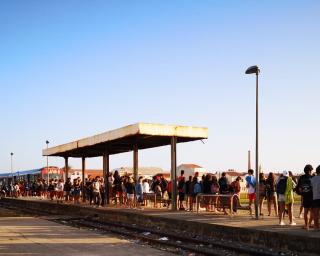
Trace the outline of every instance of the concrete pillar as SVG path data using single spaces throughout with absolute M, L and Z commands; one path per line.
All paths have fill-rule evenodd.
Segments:
M 85 202 L 85 198 L 86 196 L 84 192 L 85 180 L 85 168 L 86 170 L 85 161 L 85 157 L 82 157 L 82 198 L 83 202 Z
M 133 158 L 133 169 L 134 177 L 136 184 L 138 181 L 138 174 L 139 176 L 138 171 L 138 148 L 137 144 L 134 145 Z
M 65 157 L 65 182 L 67 180 L 68 176 L 68 171 L 69 167 L 68 162 L 68 157 Z
M 174 135 L 172 138 L 171 136 L 171 173 L 172 191 L 172 210 L 175 211 L 177 210 L 177 183 L 176 176 L 177 178 L 176 171 L 176 149 L 177 139 Z
M 103 174 L 105 186 L 105 200 L 107 201 L 103 203 L 109 205 L 110 203 L 110 198 L 109 189 L 110 191 L 109 184 L 109 175 L 110 171 L 109 162 L 109 153 L 107 152 L 106 151 L 103 155 Z

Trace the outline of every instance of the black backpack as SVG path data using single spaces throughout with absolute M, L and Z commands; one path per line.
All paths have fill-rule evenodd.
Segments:
M 280 178 L 277 184 L 277 194 L 285 194 L 286 187 L 287 183 L 287 177 L 283 178 L 285 177 L 281 178 Z
M 299 189 L 298 187 L 299 192 L 303 195 L 308 194 L 312 192 L 311 177 L 312 176 L 308 176 L 302 175 L 304 176 L 301 176 L 299 184 Z
M 227 182 L 227 179 L 225 177 L 221 177 L 218 182 L 220 187 L 220 193 L 225 193 L 229 192 L 229 186 Z

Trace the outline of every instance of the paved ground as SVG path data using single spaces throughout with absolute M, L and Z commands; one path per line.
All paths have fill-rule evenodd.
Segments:
M 179 211 L 173 212 L 164 208 L 145 208 L 144 210 L 130 209 L 112 206 L 99 208 L 101 210 L 112 210 L 116 209 L 120 211 L 131 212 L 142 214 L 164 217 L 170 219 L 183 219 L 189 221 L 195 221 L 204 223 L 235 227 L 248 228 L 284 233 L 289 233 L 293 235 L 300 235 L 306 237 L 313 237 L 320 238 L 320 231 L 309 230 L 302 229 L 304 221 L 298 217 L 299 213 L 300 204 L 294 204 L 294 213 L 296 226 L 289 226 L 289 221 L 286 215 L 285 220 L 286 226 L 278 226 L 279 221 L 277 217 L 273 216 L 267 216 L 266 204 L 263 208 L 264 216 L 260 216 L 259 221 L 249 216 L 249 212 L 245 210 L 240 210 L 237 215 L 231 218 L 230 216 L 221 214 L 223 212 L 212 213 L 208 213 L 204 211 L 200 211 L 198 215 L 194 212 Z M 22 198 L 25 200 L 34 200 L 39 201 L 40 199 L 30 198 Z M 86 204 L 82 207 L 93 207 Z M 42 201 L 51 202 L 48 200 L 40 200 Z M 53 201 L 54 205 L 57 202 Z
M 73 256 L 110 255 L 114 256 L 131 255 L 171 255 L 167 252 L 161 251 L 126 240 L 118 238 L 112 235 L 107 235 L 84 229 L 80 229 L 62 225 L 52 222 L 37 218 L 16 216 L 12 217 L 3 217 L 8 215 L 12 216 L 17 214 L 0 208 L 0 255 L 54 255 Z

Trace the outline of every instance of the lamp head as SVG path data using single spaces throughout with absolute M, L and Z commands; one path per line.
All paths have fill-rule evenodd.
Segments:
M 12 156 L 15 154 L 12 152 L 9 154 Z
M 47 139 L 46 142 L 47 146 L 49 143 L 49 141 Z
M 260 72 L 260 70 L 258 66 L 256 65 L 254 66 L 249 67 L 246 71 L 245 74 L 254 74 L 258 75 Z

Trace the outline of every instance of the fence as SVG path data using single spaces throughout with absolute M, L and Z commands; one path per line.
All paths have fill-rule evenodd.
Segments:
M 221 204 L 223 207 L 227 207 L 230 206 L 230 217 L 232 217 L 234 212 L 233 210 L 234 205 L 233 204 L 235 198 L 237 198 L 238 201 L 239 199 L 239 198 L 237 194 L 205 194 L 199 193 L 196 197 L 196 212 L 199 213 L 199 211 L 201 199 L 207 198 L 212 199 L 216 202 Z M 225 197 L 226 201 L 220 199 L 224 199 Z

